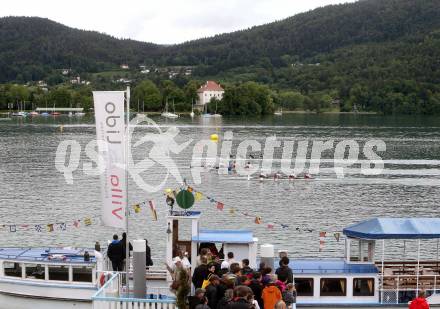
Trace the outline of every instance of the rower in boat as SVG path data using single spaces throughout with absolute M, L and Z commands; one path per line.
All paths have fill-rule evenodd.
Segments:
M 297 179 L 297 176 L 294 174 L 290 174 L 288 177 L 289 180 L 292 180 Z

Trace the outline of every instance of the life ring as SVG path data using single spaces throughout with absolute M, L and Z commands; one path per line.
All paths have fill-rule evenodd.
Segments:
M 106 274 L 104 273 L 102 273 L 99 279 L 99 282 L 101 288 L 105 283 L 107 281 Z

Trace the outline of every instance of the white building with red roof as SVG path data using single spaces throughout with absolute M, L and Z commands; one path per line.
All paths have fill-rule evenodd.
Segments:
M 208 81 L 200 87 L 197 91 L 198 98 L 197 103 L 198 106 L 203 106 L 208 103 L 214 98 L 218 99 L 216 100 L 220 100 L 223 98 L 224 90 L 219 84 L 214 81 Z

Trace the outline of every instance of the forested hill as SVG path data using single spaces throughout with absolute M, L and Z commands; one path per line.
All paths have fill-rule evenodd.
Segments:
M 92 31 L 85 31 L 71 28 L 47 19 L 32 17 L 6 17 L 0 19 L 0 83 L 20 79 L 27 81 L 43 79 L 52 69 L 71 68 L 79 72 L 94 72 L 112 68 L 123 63 L 141 63 L 153 50 L 158 48 L 157 45 L 129 40 L 121 40 L 107 35 Z
M 420 37 L 440 28 L 440 1 L 436 0 L 364 0 L 353 3 L 327 6 L 294 16 L 287 19 L 245 30 L 190 42 L 169 48 L 164 55 L 169 63 L 182 64 L 181 63 L 219 65 L 223 68 L 254 64 L 263 57 L 269 58 L 274 65 L 280 65 L 284 63 L 282 56 L 287 55 L 302 58 L 308 57 L 321 53 L 327 53 L 341 47 L 371 42 L 379 43 L 392 41 L 404 37 Z
M 0 18 L 0 82 L 15 80 L 19 74 L 26 80 L 39 79 L 50 69 L 68 67 L 80 72 L 97 72 L 126 63 L 133 65 L 144 63 L 152 63 L 164 65 L 205 65 L 205 73 L 212 75 L 226 69 L 246 66 L 257 65 L 268 60 L 276 67 L 285 65 L 286 61 L 299 60 L 320 54 L 325 54 L 346 46 L 353 46 L 366 43 L 385 43 L 404 38 L 420 38 L 440 28 L 440 0 L 363 0 L 355 3 L 328 6 L 294 16 L 287 19 L 249 29 L 166 47 L 129 40 L 121 40 L 96 32 L 73 29 L 47 19 L 38 18 L 12 17 Z

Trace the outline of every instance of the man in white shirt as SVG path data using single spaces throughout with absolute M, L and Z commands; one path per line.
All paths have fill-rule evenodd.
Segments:
M 235 263 L 234 256 L 233 252 L 228 252 L 227 257 L 221 264 L 221 269 L 227 269 L 229 270 L 231 264 L 234 263 Z

